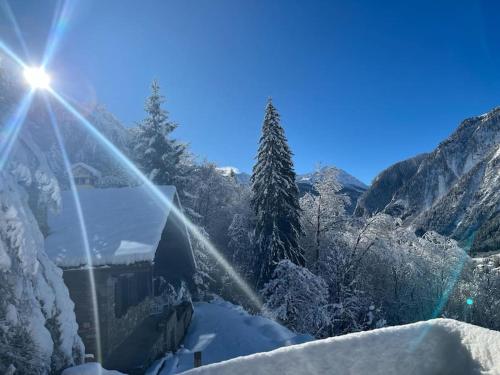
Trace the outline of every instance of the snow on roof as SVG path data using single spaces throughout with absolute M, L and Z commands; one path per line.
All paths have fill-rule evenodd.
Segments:
M 495 331 L 448 319 L 435 319 L 429 321 L 346 335 L 282 348 L 266 353 L 260 353 L 194 369 L 185 374 L 221 375 L 277 374 L 299 375 L 308 374 L 327 374 L 388 375 L 405 374 L 409 375 L 434 374 L 466 375 L 475 374 L 500 374 L 500 332 Z
M 90 173 L 99 178 L 101 177 L 101 172 L 85 163 L 81 162 L 79 162 L 72 165 L 72 169 L 75 169 L 76 167 L 80 167 L 85 169 L 89 171 Z
M 152 261 L 154 256 L 169 214 L 170 210 L 156 200 L 144 186 L 133 187 L 98 189 L 78 189 L 89 242 L 92 264 L 98 266 L 116 264 L 127 264 L 143 261 Z M 87 260 L 75 204 L 70 191 L 63 191 L 62 196 L 62 211 L 58 214 L 50 213 L 48 219 L 50 232 L 45 241 L 45 248 L 50 258 L 58 265 L 62 267 L 75 267 L 87 265 Z M 160 186 L 159 188 L 165 196 L 173 202 L 177 190 L 172 186 Z

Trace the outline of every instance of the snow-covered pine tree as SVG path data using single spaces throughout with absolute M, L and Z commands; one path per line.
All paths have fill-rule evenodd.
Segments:
M 256 162 L 251 179 L 253 192 L 252 205 L 256 215 L 255 237 L 257 249 L 257 262 L 256 267 L 258 280 L 257 285 L 262 286 L 269 280 L 277 264 L 282 260 L 287 259 L 298 265 L 304 265 L 304 257 L 303 252 L 299 245 L 298 240 L 302 232 L 300 220 L 300 210 L 298 196 L 298 190 L 295 180 L 296 176 L 292 160 L 292 153 L 287 143 L 283 128 L 280 124 L 280 117 L 270 98 L 266 109 Z
M 135 157 L 140 167 L 153 182 L 157 184 L 179 184 L 182 176 L 181 159 L 185 151 L 185 146 L 170 138 L 171 133 L 176 129 L 177 125 L 169 120 L 167 111 L 162 108 L 165 98 L 160 93 L 160 88 L 158 83 L 155 79 L 152 84 L 152 92 L 145 104 L 145 109 L 147 116 L 139 126 L 135 139 L 134 150 Z

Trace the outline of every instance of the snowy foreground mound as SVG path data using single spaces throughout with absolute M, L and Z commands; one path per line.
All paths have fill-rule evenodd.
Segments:
M 186 374 L 215 374 L 219 375 L 248 374 L 326 374 L 330 373 L 341 374 L 410 374 L 443 375 L 500 374 L 500 333 L 468 324 L 446 319 L 437 319 L 429 321 L 353 334 L 286 347 L 265 353 L 260 353 L 238 358 L 188 371 Z
M 202 361 L 204 365 L 221 362 L 234 358 L 277 349 L 284 346 L 302 343 L 314 339 L 308 335 L 297 335 L 273 320 L 257 315 L 251 315 L 242 308 L 221 299 L 216 299 L 211 302 L 199 302 L 194 304 L 194 314 L 187 334 L 183 342 L 183 349 L 179 350 L 175 355 L 171 355 L 158 362 L 148 371 L 146 375 L 169 375 L 183 372 L 193 368 L 193 352 L 202 350 Z
M 99 363 L 87 363 L 85 364 L 74 367 L 69 368 L 63 371 L 62 375 L 125 375 L 117 371 L 103 369 Z

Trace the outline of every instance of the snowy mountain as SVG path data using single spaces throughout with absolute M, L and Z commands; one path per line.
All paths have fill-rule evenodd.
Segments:
M 281 348 L 268 353 L 260 353 L 194 369 L 185 373 L 194 375 L 265 374 L 287 374 L 291 375 L 320 374 L 394 375 L 405 374 L 411 375 L 432 374 L 448 375 L 497 374 L 500 367 L 500 333 L 476 326 L 447 319 L 436 319 L 428 321 L 352 334 Z
M 242 172 L 237 168 L 235 167 L 230 166 L 226 166 L 224 167 L 217 167 L 216 170 L 221 174 L 224 176 L 229 177 L 232 173 L 238 183 L 245 185 L 250 183 L 250 177 L 251 177 L 248 173 Z
M 357 202 L 360 197 L 369 187 L 353 176 L 341 169 L 334 166 L 324 166 L 317 171 L 297 176 L 297 182 L 299 189 L 302 194 L 312 191 L 313 184 L 324 177 L 328 173 L 332 172 L 338 183 L 343 187 L 340 191 L 341 194 L 345 194 L 349 196 L 351 203 L 347 208 L 348 212 L 353 212 Z
M 338 183 L 344 187 L 349 187 L 354 189 L 365 190 L 369 187 L 368 186 L 356 178 L 345 171 L 341 169 L 334 166 L 324 166 L 317 171 L 309 173 L 303 174 L 297 176 L 297 181 L 300 183 L 307 183 L 312 184 L 323 177 L 327 171 L 332 171 L 335 176 Z
M 337 181 L 342 187 L 340 193 L 348 195 L 351 201 L 347 211 L 351 212 L 354 211 L 358 199 L 368 188 L 368 186 L 356 178 L 345 171 L 334 166 L 324 166 L 318 171 L 297 175 L 296 181 L 301 195 L 306 193 L 312 191 L 314 183 L 323 178 L 327 172 L 333 171 L 333 173 Z M 229 166 L 215 168 L 223 175 L 226 176 L 233 174 L 236 180 L 241 184 L 250 184 L 251 175 L 245 172 L 241 172 L 238 168 Z
M 412 224 L 421 231 L 434 230 L 442 234 L 451 236 L 467 246 L 471 244 L 476 233 L 487 229 L 500 239 L 499 228 L 491 228 L 491 224 L 500 209 L 500 174 L 499 170 L 500 120 L 500 108 L 495 108 L 489 113 L 465 120 L 453 134 L 430 153 L 419 155 L 391 166 L 376 177 L 372 185 L 360 199 L 355 214 L 368 216 L 381 211 L 403 219 L 406 224 Z M 475 244 L 473 251 L 485 251 L 480 244 Z

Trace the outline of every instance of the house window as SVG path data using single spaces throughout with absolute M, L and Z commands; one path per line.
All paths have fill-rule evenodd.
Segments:
M 91 177 L 74 177 L 75 184 L 78 185 L 95 185 L 95 179 Z

